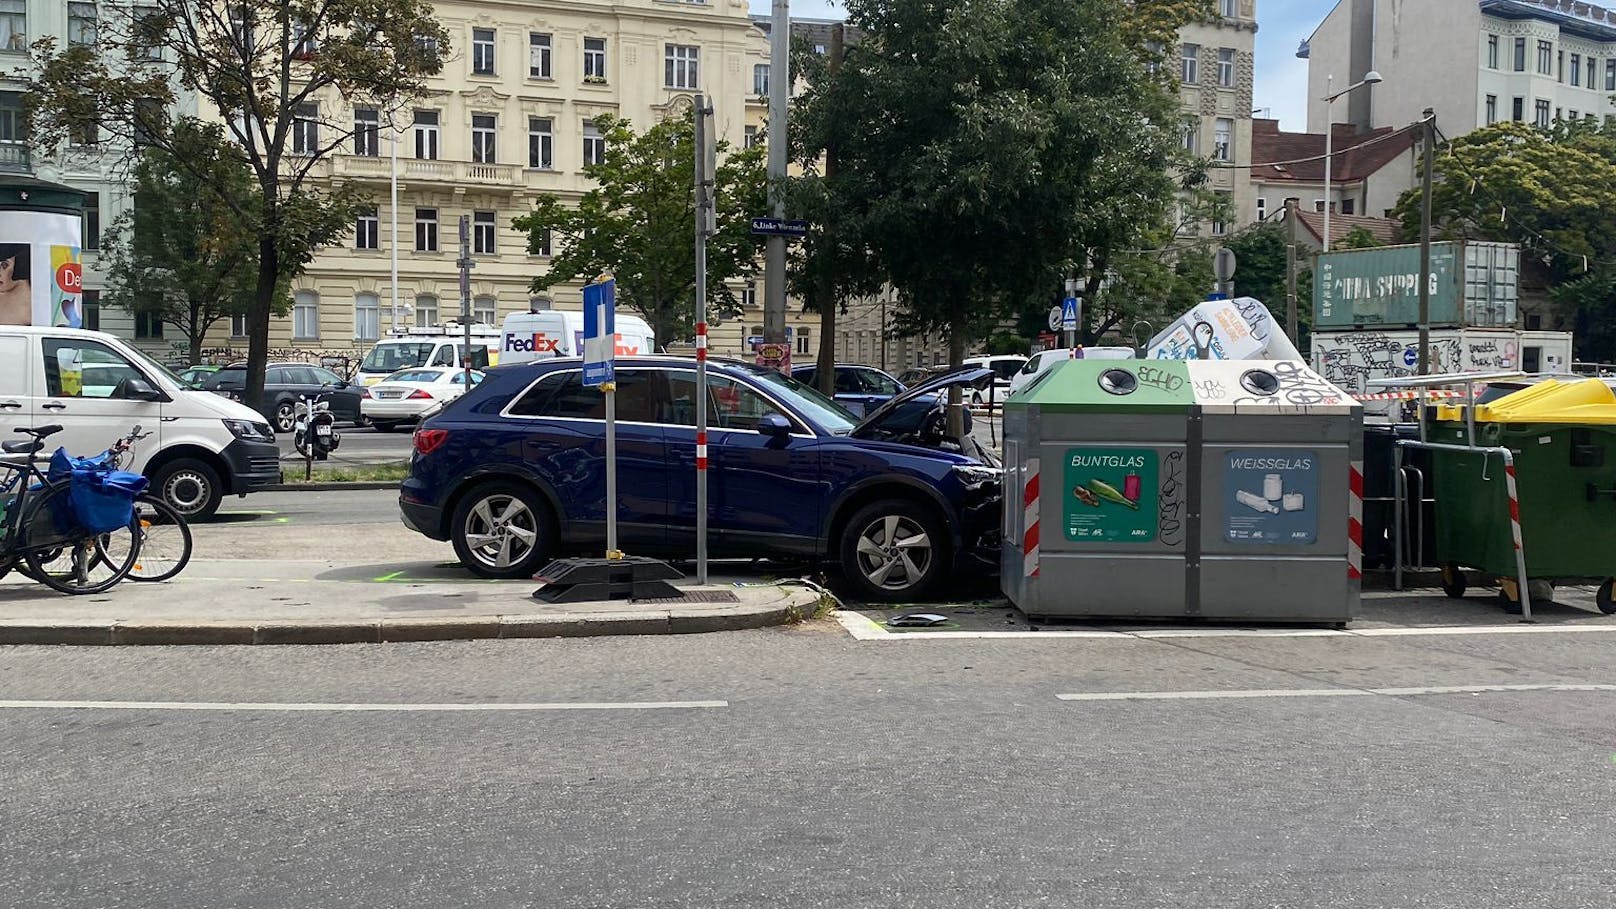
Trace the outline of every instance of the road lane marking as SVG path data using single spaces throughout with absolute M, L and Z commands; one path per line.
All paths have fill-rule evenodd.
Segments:
M 124 701 L 58 700 L 0 700 L 0 709 L 81 710 L 126 710 L 252 712 L 516 712 L 699 709 L 724 708 L 729 706 L 728 701 L 608 702 L 498 703 L 355 703 Z
M 1373 697 L 1401 697 L 1435 695 L 1525 692 L 1616 692 L 1616 684 L 1499 684 L 1494 685 L 1436 686 L 1368 688 L 1290 689 L 1254 689 L 1062 693 L 1054 695 L 1059 701 L 1223 700 L 1286 698 Z

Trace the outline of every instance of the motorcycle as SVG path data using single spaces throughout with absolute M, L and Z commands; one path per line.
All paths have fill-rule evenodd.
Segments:
M 325 391 L 313 396 L 303 395 L 299 396 L 294 425 L 294 445 L 298 453 L 306 458 L 323 461 L 340 446 L 340 436 L 335 427 L 335 418 L 331 411 L 329 401 L 323 399 Z

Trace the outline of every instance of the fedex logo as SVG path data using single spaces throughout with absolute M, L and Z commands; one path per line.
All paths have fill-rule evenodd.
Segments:
M 551 339 L 543 332 L 534 332 L 530 336 L 522 335 L 512 332 L 507 332 L 504 336 L 503 352 L 526 352 L 555 355 L 559 353 L 558 348 L 559 339 Z
M 614 338 L 614 356 L 637 356 L 641 354 L 640 345 L 636 342 L 625 344 L 621 333 L 615 333 Z M 584 335 L 579 331 L 574 333 L 575 337 L 576 350 L 583 351 Z

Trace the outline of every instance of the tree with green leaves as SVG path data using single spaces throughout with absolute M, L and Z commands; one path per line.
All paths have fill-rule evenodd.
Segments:
M 188 0 L 145 0 L 128 6 L 101 5 L 91 40 L 59 48 L 51 37 L 34 43 L 25 103 L 38 143 L 49 148 L 107 143 L 101 154 L 123 156 L 131 166 L 144 148 L 163 149 L 190 172 L 195 192 L 211 194 L 250 228 L 258 243 L 257 272 L 247 313 L 249 348 L 245 397 L 250 404 L 261 403 L 270 327 L 279 289 L 306 267 L 318 248 L 346 231 L 357 198 L 351 189 L 333 188 L 319 181 L 320 165 L 359 130 L 351 111 L 356 104 L 376 106 L 380 123 L 426 94 L 426 78 L 439 72 L 448 49 L 447 33 L 424 0 L 257 0 L 251 3 L 195 3 Z M 176 139 L 187 108 L 218 116 L 256 188 L 249 205 L 184 157 Z
M 532 212 L 513 220 L 514 229 L 527 234 L 534 252 L 548 244 L 558 244 L 548 270 L 531 282 L 535 293 L 565 283 L 587 282 L 608 273 L 616 279 L 617 301 L 641 313 L 654 330 L 658 344 L 693 338 L 695 311 L 694 127 L 689 114 L 660 122 L 637 134 L 628 120 L 603 116 L 594 121 L 606 140 L 602 162 L 586 165 L 584 173 L 597 184 L 574 203 L 553 195 L 539 196 Z M 726 282 L 753 274 L 762 239 L 750 233 L 750 217 L 764 208 L 766 186 L 761 147 L 732 151 L 726 142 L 718 142 L 719 162 L 715 174 L 716 233 L 708 239 L 706 257 L 709 314 L 716 319 L 737 316 L 742 309 Z
M 134 205 L 110 225 L 100 252 L 108 283 L 101 299 L 101 305 L 146 314 L 178 329 L 186 337 L 191 365 L 198 362 L 206 333 L 221 320 L 248 312 L 258 275 L 259 240 L 238 212 L 253 208 L 255 185 L 251 174 L 218 125 L 186 120 L 175 123 L 170 147 L 148 147 L 133 169 Z M 215 192 L 196 192 L 197 173 Z M 284 311 L 285 294 L 277 302 L 277 311 Z

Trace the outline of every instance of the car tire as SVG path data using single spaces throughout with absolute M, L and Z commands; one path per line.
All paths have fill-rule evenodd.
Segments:
M 398 425 L 397 423 L 380 421 L 374 419 L 370 421 L 370 425 L 377 433 L 390 433 L 396 430 Z
M 878 501 L 857 511 L 844 526 L 838 546 L 842 570 L 847 583 L 863 598 L 878 600 L 912 600 L 923 596 L 938 585 L 949 573 L 952 549 L 948 526 L 932 509 L 900 498 Z
M 151 477 L 152 492 L 188 521 L 206 520 L 215 513 L 222 499 L 223 486 L 218 472 L 204 461 L 188 458 L 181 458 L 162 465 Z
M 276 405 L 272 419 L 275 431 L 279 433 L 286 433 L 292 431 L 296 423 L 295 406 L 292 401 L 282 401 Z
M 472 573 L 485 578 L 528 578 L 544 564 L 554 548 L 555 533 L 553 516 L 547 503 L 533 487 L 519 482 L 497 481 L 477 486 L 463 496 L 454 509 L 450 526 L 450 537 L 458 559 Z

